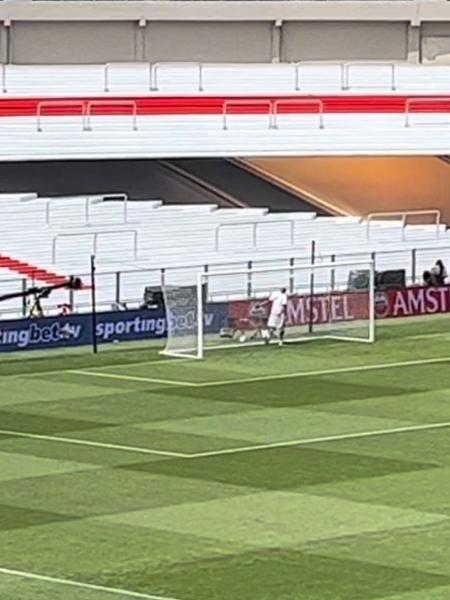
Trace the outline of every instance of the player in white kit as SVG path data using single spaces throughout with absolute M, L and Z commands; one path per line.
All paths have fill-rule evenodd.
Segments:
M 288 298 L 286 288 L 282 288 L 280 291 L 274 292 L 270 295 L 269 302 L 271 302 L 271 307 L 267 325 L 268 327 L 268 334 L 265 340 L 267 344 L 275 333 L 278 338 L 280 347 L 283 345 L 286 319 Z

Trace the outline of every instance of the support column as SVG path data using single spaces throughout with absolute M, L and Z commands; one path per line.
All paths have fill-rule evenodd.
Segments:
M 272 63 L 279 63 L 281 60 L 281 52 L 282 30 L 282 19 L 277 19 L 279 20 L 274 21 L 272 27 Z
M 10 21 L 5 21 L 0 24 L 0 63 L 4 63 L 6 64 L 10 62 Z
M 140 19 L 138 23 L 138 27 L 136 35 L 136 60 L 140 62 L 146 62 L 146 31 L 147 23 L 146 19 Z
M 417 64 L 421 63 L 421 29 L 420 25 L 409 24 L 407 34 L 407 62 Z

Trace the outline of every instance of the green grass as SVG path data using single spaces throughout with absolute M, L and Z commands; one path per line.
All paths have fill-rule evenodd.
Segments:
M 450 592 L 450 317 L 391 322 L 380 327 L 376 345 L 327 341 L 278 347 L 244 348 L 211 353 L 205 361 L 162 361 L 155 346 L 114 347 L 93 357 L 88 351 L 3 355 L 0 365 L 0 600 L 127 600 L 133 593 L 182 600 L 449 600 Z M 7 570 L 40 575 L 45 579 L 29 578 Z M 57 579 L 73 580 L 77 585 L 69 587 Z M 416 362 L 387 368 L 388 363 Z

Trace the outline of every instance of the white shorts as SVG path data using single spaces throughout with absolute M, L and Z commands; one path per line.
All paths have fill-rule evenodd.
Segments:
M 279 330 L 283 329 L 285 321 L 285 316 L 283 313 L 279 315 L 270 315 L 267 324 L 270 329 L 274 329 Z

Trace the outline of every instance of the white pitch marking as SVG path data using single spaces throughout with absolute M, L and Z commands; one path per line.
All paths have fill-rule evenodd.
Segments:
M 85 583 L 74 580 L 60 578 L 22 571 L 0 567 L 0 574 L 50 583 L 103 592 L 113 595 L 118 595 L 144 600 L 178 600 L 174 598 L 165 596 L 149 594 L 122 589 L 93 584 Z
M 178 458 L 187 458 L 191 455 L 188 454 L 177 452 L 143 448 L 139 447 L 93 441 L 74 438 L 55 436 L 10 430 L 6 430 L 0 429 L 0 435 L 9 435 L 9 436 L 57 442 L 61 443 L 93 447 L 138 453 L 152 455 L 164 456 Z
M 175 360 L 171 359 L 160 359 L 152 361 L 138 361 L 127 363 L 121 363 L 117 365 L 103 365 L 103 368 L 112 368 L 120 366 L 150 365 L 167 363 L 173 365 L 180 362 L 195 360 L 190 357 L 180 358 Z M 17 373 L 11 374 L 1 375 L 1 377 L 8 377 L 12 378 L 17 377 L 21 378 L 24 377 L 37 377 L 41 375 L 45 375 L 60 374 L 66 372 L 70 373 L 73 369 L 59 369 L 57 370 L 40 370 L 35 372 Z
M 140 377 L 142 376 L 125 375 L 112 373 L 84 370 L 69 370 L 65 372 L 87 376 L 115 379 L 120 380 L 153 383 L 162 384 L 170 386 L 193 387 L 197 386 L 197 384 L 183 381 L 154 378 Z
M 357 372 L 417 366 L 450 362 L 450 357 L 441 358 L 421 359 L 416 360 L 391 363 L 382 363 L 339 368 L 309 371 L 301 371 L 292 373 L 268 375 L 264 375 L 239 379 L 215 381 L 190 384 L 195 387 L 201 387 L 220 386 L 265 381 L 305 377 Z
M 423 334 L 411 335 L 413 336 L 408 336 L 409 339 L 420 339 L 433 338 L 442 337 L 446 339 L 446 338 L 450 338 L 450 334 L 447 332 L 442 332 L 438 333 L 437 332 L 433 333 Z
M 450 422 L 437 423 L 399 427 L 390 429 L 351 433 L 346 434 L 294 440 L 283 442 L 278 442 L 242 447 L 206 452 L 191 454 L 187 458 L 195 458 L 210 457 L 231 454 L 235 454 L 260 450 L 294 446 L 309 445 L 328 442 L 379 436 L 400 433 L 419 431 L 450 427 Z
M 354 439 L 409 432 L 446 428 L 450 428 L 450 422 L 442 422 L 419 425 L 406 426 L 382 430 L 359 432 L 312 438 L 305 439 L 305 438 L 281 442 L 277 442 L 240 447 L 197 453 L 186 453 L 149 449 L 137 447 L 82 440 L 75 438 L 68 438 L 21 432 L 10 430 L 0 430 L 0 435 L 9 435 L 15 437 L 19 437 L 94 447 L 145 454 L 166 456 L 168 457 L 186 459 L 192 459 L 242 453 L 268 449 L 294 446 L 309 445 L 349 439 Z

